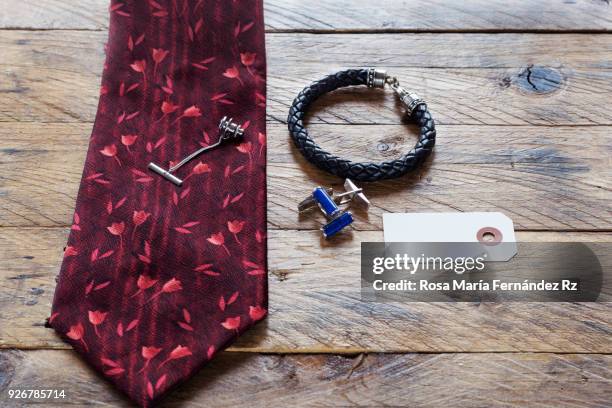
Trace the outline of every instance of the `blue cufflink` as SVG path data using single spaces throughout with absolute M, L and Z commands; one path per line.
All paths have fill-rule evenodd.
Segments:
M 352 213 L 348 211 L 343 211 L 339 206 L 353 201 L 354 200 L 366 208 L 369 206 L 369 201 L 363 193 L 362 189 L 357 187 L 351 180 L 347 179 L 344 184 L 346 192 L 339 194 L 334 194 L 333 189 L 329 188 L 317 187 L 313 190 L 312 194 L 300 203 L 298 207 L 299 212 L 302 213 L 316 207 L 320 209 L 326 217 L 328 221 L 321 229 L 325 238 L 331 237 L 353 223 L 354 219 Z

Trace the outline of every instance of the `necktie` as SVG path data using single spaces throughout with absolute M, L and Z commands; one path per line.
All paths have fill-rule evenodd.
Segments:
M 265 150 L 265 57 L 262 0 L 235 1 L 221 0 L 113 0 L 99 105 L 75 208 L 74 219 L 60 271 L 49 324 L 94 367 L 141 406 L 151 406 L 169 389 L 192 375 L 218 352 L 267 314 Z M 218 137 L 217 123 L 226 115 L 242 125 L 245 133 L 240 143 L 223 144 L 180 168 L 183 185 L 179 187 L 147 169 L 149 161 L 171 166 L 198 148 L 214 144 Z

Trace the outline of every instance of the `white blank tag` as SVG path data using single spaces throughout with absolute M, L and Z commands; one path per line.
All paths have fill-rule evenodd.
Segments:
M 516 243 L 516 239 L 512 220 L 500 212 L 471 212 L 467 213 L 383 213 L 384 242 L 482 242 L 487 251 L 491 256 L 488 260 L 507 260 L 516 254 L 516 245 L 510 245 L 498 246 L 496 251 L 495 242 Z M 504 253 L 498 252 L 503 249 Z

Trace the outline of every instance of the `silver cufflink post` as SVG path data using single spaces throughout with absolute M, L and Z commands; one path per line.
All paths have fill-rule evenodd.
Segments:
M 350 179 L 345 179 L 344 186 L 345 192 L 336 196 L 336 197 L 341 199 L 339 203 L 341 205 L 354 201 L 363 208 L 367 210 L 369 207 L 370 201 L 363 192 L 363 189 L 356 186 Z
M 217 142 L 211 145 L 202 148 L 194 152 L 167 170 L 152 162 L 149 162 L 148 169 L 163 177 L 178 186 L 182 185 L 183 180 L 171 173 L 173 173 L 188 162 L 205 152 L 215 148 L 228 141 L 234 141 L 242 138 L 244 134 L 244 129 L 230 118 L 223 117 L 219 124 L 219 138 Z

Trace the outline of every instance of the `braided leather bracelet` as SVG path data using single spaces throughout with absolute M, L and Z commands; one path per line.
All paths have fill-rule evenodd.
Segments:
M 409 92 L 399 85 L 399 81 L 395 78 L 387 75 L 385 71 L 371 68 L 349 69 L 335 73 L 313 83 L 302 90 L 295 99 L 289 111 L 288 122 L 288 128 L 296 146 L 307 159 L 321 169 L 335 175 L 360 181 L 374 181 L 399 177 L 418 167 L 431 152 L 434 146 L 436 133 L 434 121 L 431 116 L 424 101 L 414 94 Z M 376 88 L 383 88 L 388 84 L 404 105 L 411 120 L 415 122 L 420 128 L 420 134 L 418 142 L 412 150 L 395 160 L 378 163 L 359 163 L 338 157 L 322 149 L 309 135 L 303 122 L 307 110 L 313 101 L 322 95 L 336 89 L 355 85 L 365 85 Z

